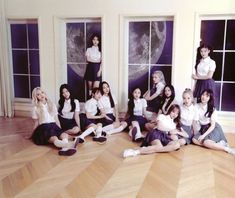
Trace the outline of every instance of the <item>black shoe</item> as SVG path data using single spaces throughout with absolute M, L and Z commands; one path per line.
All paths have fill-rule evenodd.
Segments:
M 93 141 L 95 141 L 100 144 L 104 144 L 106 142 L 107 138 L 105 137 L 101 137 L 103 136 L 99 137 L 93 137 Z
M 135 127 L 133 127 L 131 134 L 132 132 L 132 141 L 134 142 L 135 141 L 135 137 L 137 133 L 137 128 Z
M 74 143 L 74 147 L 75 149 L 80 142 L 81 144 L 84 143 L 85 140 L 82 138 L 78 137 L 79 138 L 76 138 Z
M 105 137 L 107 136 L 107 133 L 103 131 L 102 130 L 102 134 L 101 135 Z
M 74 148 L 61 148 L 63 149 L 59 150 L 58 154 L 62 156 L 70 156 L 76 153 L 76 149 Z
M 141 142 L 144 140 L 144 137 L 139 137 L 141 138 L 136 138 L 135 141 L 136 142 L 140 143 Z

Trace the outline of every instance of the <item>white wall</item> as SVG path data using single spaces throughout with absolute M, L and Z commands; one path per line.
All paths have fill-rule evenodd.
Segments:
M 61 64 L 60 51 L 58 48 L 60 45 L 58 37 L 58 28 L 57 23 L 59 18 L 73 18 L 98 16 L 102 17 L 103 32 L 102 47 L 104 59 L 103 62 L 103 78 L 110 83 L 113 91 L 119 99 L 120 106 L 120 110 L 124 110 L 127 102 L 123 97 L 127 92 L 127 87 L 123 85 L 124 74 L 123 71 L 123 40 L 122 33 L 123 27 L 120 27 L 123 17 L 128 16 L 174 16 L 174 32 L 173 55 L 173 71 L 172 82 L 176 89 L 177 99 L 181 99 L 181 94 L 185 87 L 192 87 L 192 81 L 191 76 L 195 59 L 195 53 L 198 42 L 197 28 L 195 30 L 195 25 L 198 19 L 198 15 L 203 14 L 213 14 L 228 15 L 235 12 L 235 0 L 178 0 L 166 0 L 162 1 L 158 0 L 69 0 L 14 0 L 5 0 L 6 9 L 5 12 L 7 18 L 39 18 L 40 50 L 41 74 L 41 84 L 47 91 L 52 100 L 56 101 L 58 98 L 58 84 L 61 78 L 61 74 L 57 75 Z

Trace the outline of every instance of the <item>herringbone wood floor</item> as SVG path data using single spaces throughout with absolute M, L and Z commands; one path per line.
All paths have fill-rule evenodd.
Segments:
M 186 146 L 177 151 L 171 153 L 155 154 L 125 159 L 122 158 L 122 153 L 125 148 L 135 147 L 139 146 L 130 141 L 126 133 L 122 133 L 108 137 L 108 142 L 104 145 L 98 145 L 89 138 L 85 144 L 78 146 L 78 151 L 74 156 L 68 157 L 62 157 L 57 155 L 57 151 L 54 147 L 46 146 L 36 146 L 31 141 L 26 138 L 32 132 L 32 121 L 28 118 L 20 118 L 8 119 L 0 118 L 0 179 L 1 183 L 0 188 L 0 198 L 11 197 L 35 198 L 37 197 L 48 198 L 77 197 L 81 198 L 90 197 L 98 197 L 102 198 L 109 197 L 194 197 L 234 197 L 235 193 L 235 157 L 226 153 L 202 148 L 192 145 Z M 235 147 L 235 134 L 226 133 L 230 145 Z

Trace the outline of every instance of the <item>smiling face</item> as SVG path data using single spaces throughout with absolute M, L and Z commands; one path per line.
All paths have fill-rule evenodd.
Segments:
M 64 88 L 62 91 L 63 98 L 64 97 L 67 101 L 70 97 L 70 91 L 69 93 L 68 89 Z
M 46 96 L 45 92 L 40 89 L 37 89 L 36 94 L 36 96 L 37 100 L 41 102 L 45 102 L 46 98 Z
M 174 108 L 170 113 L 171 114 L 169 114 L 172 119 L 174 119 L 178 117 L 179 113 L 179 109 L 178 108 Z
M 210 95 L 205 91 L 201 96 L 201 103 L 203 104 L 207 104 L 210 99 Z
M 141 90 L 138 88 L 137 88 L 133 91 L 132 95 L 133 93 L 133 98 L 136 100 L 140 98 L 141 94 Z
M 208 57 L 210 52 L 211 51 L 207 48 L 201 48 L 200 51 L 201 57 L 204 59 Z

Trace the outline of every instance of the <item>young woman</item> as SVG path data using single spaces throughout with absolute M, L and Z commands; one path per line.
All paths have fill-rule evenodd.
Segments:
M 127 124 L 126 122 L 120 122 L 118 116 L 119 116 L 116 98 L 111 94 L 111 92 L 109 84 L 106 82 L 104 81 L 100 83 L 100 88 L 102 96 L 98 102 L 99 110 L 100 108 L 101 114 L 102 114 L 106 115 L 102 122 L 103 126 L 103 131 L 110 135 L 116 133 L 123 131 L 126 128 Z
M 145 125 L 147 121 L 146 116 L 146 111 L 147 103 L 145 99 L 143 98 L 141 98 L 141 92 L 140 88 L 136 87 L 138 88 L 133 89 L 132 93 L 128 102 L 128 108 L 127 115 L 128 119 L 126 119 L 127 124 L 129 127 L 129 135 L 132 137 L 132 141 L 136 141 L 138 142 L 142 140 L 144 136 L 143 135 L 141 131 L 143 130 Z
M 170 108 L 167 114 L 168 115 L 161 114 L 158 116 L 156 126 L 152 131 L 148 133 L 143 142 L 140 149 L 135 150 L 133 149 L 126 149 L 123 154 L 123 157 L 129 157 L 136 156 L 140 154 L 149 154 L 157 152 L 168 152 L 176 150 L 180 148 L 180 143 L 176 140 L 172 140 L 172 135 L 177 136 L 175 135 L 187 136 L 186 132 L 182 131 L 181 132 L 180 121 L 180 109 L 179 105 L 175 104 L 170 107 Z
M 89 97 L 90 96 L 94 87 L 99 87 L 99 83 L 101 78 L 101 70 L 102 72 L 101 65 L 101 56 L 100 43 L 100 39 L 98 35 L 97 34 L 93 34 L 91 38 L 92 42 L 91 47 L 87 48 L 86 53 L 86 58 L 88 63 L 87 66 L 84 77 L 85 81 L 86 80 L 88 84 Z
M 161 99 L 163 90 L 165 86 L 165 80 L 164 75 L 162 71 L 155 71 L 152 75 L 152 77 L 153 87 L 144 94 L 143 96 L 147 101 L 147 106 L 148 104 L 147 110 L 149 111 L 158 113 L 159 110 L 161 105 Z
M 207 89 L 202 92 L 199 102 L 196 106 L 197 111 L 197 115 L 196 120 L 200 126 L 200 130 L 198 132 L 193 138 L 193 143 L 197 144 L 197 145 L 206 147 L 211 149 L 223 151 L 231 154 L 235 155 L 235 149 L 229 147 L 228 144 L 221 127 L 216 121 L 216 112 L 214 104 L 213 90 Z
M 211 55 L 213 51 L 212 51 L 211 47 L 205 44 L 202 44 L 198 49 L 197 59 L 196 61 L 195 70 L 195 74 L 192 75 L 192 77 L 195 81 L 196 79 L 196 83 L 194 91 L 194 98 L 198 99 L 197 100 L 197 102 L 200 98 L 202 91 L 204 91 L 206 89 L 211 89 L 214 93 L 215 89 L 215 83 L 213 79 L 214 78 L 212 78 L 216 68 L 216 64 L 215 61 L 210 58 L 210 54 Z
M 63 148 L 59 151 L 59 155 L 73 155 L 76 151 L 77 150 L 73 148 L 69 148 L 68 135 L 68 134 L 63 132 L 63 131 L 60 127 L 57 116 L 57 112 L 56 105 L 51 102 L 44 91 L 39 87 L 37 87 L 33 89 L 32 94 L 32 99 L 34 107 L 33 106 L 32 117 L 35 120 L 34 131 L 31 138 L 32 138 L 33 142 L 38 145 L 46 145 L 50 143 L 54 144 L 57 148 Z
M 175 90 L 173 86 L 174 85 L 166 85 L 164 88 L 163 92 L 162 103 L 161 107 L 160 108 L 159 113 L 167 114 L 165 113 L 167 113 L 169 109 L 172 104 L 177 104 L 176 100 L 175 99 Z
M 59 115 L 58 115 L 61 127 L 64 131 L 65 129 L 68 134 L 77 134 L 80 130 L 80 123 L 79 114 L 80 110 L 79 101 L 76 99 L 74 99 L 73 95 L 71 90 L 67 84 L 62 84 L 60 87 L 60 93 L 59 106 L 58 111 Z
M 103 137 L 102 132 L 102 119 L 107 115 L 103 114 L 99 114 L 98 109 L 98 101 L 101 97 L 101 93 L 99 89 L 100 88 L 93 88 L 92 93 L 92 98 L 85 102 L 85 114 L 80 114 L 81 126 L 82 131 L 84 131 L 83 133 L 75 138 L 75 145 L 76 147 L 78 143 L 82 143 L 85 141 L 85 137 L 93 133 L 95 134 L 95 137 L 93 137 L 93 141 L 95 141 L 100 144 L 102 144 L 106 142 L 106 137 Z
M 196 129 L 196 120 L 195 122 L 196 116 L 196 111 L 195 107 L 193 103 L 194 99 L 192 90 L 190 89 L 185 89 L 185 90 L 182 95 L 183 100 L 183 104 L 180 106 L 181 112 L 181 127 L 182 127 L 184 131 L 186 131 L 189 137 L 187 138 L 180 138 L 181 144 L 182 145 L 186 144 L 190 144 L 192 143 L 192 139 L 194 132 Z

